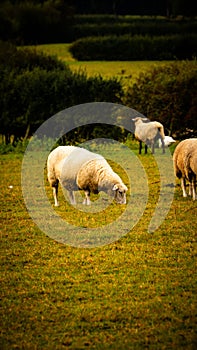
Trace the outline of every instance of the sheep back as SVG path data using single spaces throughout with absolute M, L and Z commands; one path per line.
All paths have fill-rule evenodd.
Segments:
M 139 121 L 137 121 L 136 126 L 135 133 L 135 137 L 139 140 L 143 141 L 145 144 L 148 140 L 152 140 L 156 138 L 156 136 L 160 137 L 161 136 L 163 140 L 165 136 L 164 131 L 163 125 L 160 123 L 155 121 L 147 123 L 145 123 L 141 120 Z
M 77 178 L 81 168 L 86 164 L 95 159 L 104 159 L 102 156 L 79 147 L 76 147 L 75 149 L 63 162 L 61 170 L 60 181 L 62 184 L 66 189 L 74 191 L 74 190 L 83 189 L 78 183 Z
M 100 158 L 102 159 L 95 159 L 88 162 L 83 165 L 79 171 L 77 178 L 77 182 L 80 189 L 89 189 L 91 192 L 96 193 L 101 192 L 99 191 L 111 192 L 114 186 L 114 185 L 118 185 L 119 190 L 123 191 L 127 191 L 127 188 L 122 181 L 118 174 L 115 173 L 107 162 L 104 158 Z
M 178 178 L 180 178 L 184 176 L 188 179 L 190 178 L 190 174 L 192 173 L 197 174 L 197 138 L 192 138 L 190 139 L 186 139 L 180 142 L 177 146 L 174 152 L 173 157 L 174 170 L 175 174 Z

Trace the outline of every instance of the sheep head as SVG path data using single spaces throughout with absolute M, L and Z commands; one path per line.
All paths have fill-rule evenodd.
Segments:
M 145 118 L 139 117 L 135 117 L 137 118 L 133 118 L 132 121 L 135 123 L 139 123 L 150 122 L 150 120 L 148 118 L 144 117 Z
M 115 184 L 112 189 L 113 193 L 114 193 L 114 197 L 115 201 L 119 204 L 126 204 L 126 193 L 128 189 L 124 184 Z

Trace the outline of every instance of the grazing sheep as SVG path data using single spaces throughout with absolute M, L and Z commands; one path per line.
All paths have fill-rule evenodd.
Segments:
M 147 152 L 147 146 L 151 146 L 151 150 L 154 155 L 154 149 L 155 143 L 159 138 L 161 141 L 162 145 L 163 153 L 165 153 L 164 142 L 165 135 L 164 132 L 164 128 L 162 124 L 156 121 L 144 122 L 148 120 L 147 118 L 142 118 L 138 117 L 133 119 L 133 120 L 135 124 L 135 137 L 139 142 L 139 154 L 141 154 L 142 146 L 142 142 L 146 143 L 145 144 L 145 155 Z
M 171 144 L 176 142 L 176 140 L 175 140 L 170 136 L 165 136 L 163 142 L 164 140 L 164 146 L 167 147 L 171 145 Z M 163 147 L 162 146 L 162 143 L 160 138 L 158 142 L 159 142 L 159 148 Z
M 82 190 L 85 192 L 85 199 L 83 204 L 90 205 L 90 193 L 98 193 L 101 191 L 107 192 L 109 195 L 114 196 L 115 201 L 120 204 L 126 204 L 126 194 L 127 188 L 124 184 L 121 179 L 112 169 L 105 159 L 100 155 L 79 147 L 69 146 L 60 146 L 50 153 L 47 163 L 48 173 L 48 179 L 50 184 L 53 188 L 53 193 L 55 202 L 55 206 L 59 206 L 57 197 L 58 193 L 58 183 L 60 182 L 63 187 L 67 190 L 71 204 L 76 204 L 73 191 Z
M 177 176 L 180 180 L 181 178 L 181 186 L 183 193 L 183 197 L 187 197 L 186 186 L 186 180 L 190 181 L 189 182 L 189 195 L 191 195 L 194 201 L 196 198 L 196 188 L 197 166 L 197 138 L 192 138 L 190 139 L 186 139 L 180 142 L 177 146 L 174 152 L 173 157 L 174 172 L 176 177 Z

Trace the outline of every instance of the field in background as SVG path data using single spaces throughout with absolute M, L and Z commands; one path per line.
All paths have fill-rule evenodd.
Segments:
M 188 198 L 183 198 L 178 180 L 170 211 L 163 223 L 152 235 L 146 231 L 158 199 L 159 191 L 159 178 L 153 157 L 149 154 L 139 156 L 148 177 L 150 194 L 144 213 L 136 226 L 124 237 L 118 241 L 104 247 L 88 249 L 72 247 L 58 243 L 41 232 L 31 219 L 23 201 L 21 187 L 21 155 L 11 154 L 1 157 L 1 251 L 1 287 L 0 291 L 1 307 L 1 322 L 0 341 L 1 349 L 116 349 L 120 350 L 133 349 L 181 349 L 194 350 L 197 344 L 196 312 L 197 308 L 196 289 L 196 217 L 197 203 Z M 66 202 L 60 190 L 60 207 L 56 210 L 65 220 L 72 212 L 72 208 Z M 46 187 L 49 198 L 53 204 L 52 192 L 47 182 Z M 106 211 L 106 219 L 111 219 L 111 211 Z M 117 211 L 118 207 L 112 203 L 111 210 Z M 75 219 L 80 218 L 80 214 L 76 212 Z M 90 220 L 87 213 L 86 221 Z
M 154 65 L 162 65 L 170 62 L 168 61 L 112 61 L 114 62 L 106 61 L 78 61 L 73 58 L 69 52 L 69 44 L 47 44 L 36 46 L 36 49 L 44 52 L 48 54 L 57 56 L 60 59 L 67 63 L 74 72 L 79 70 L 86 71 L 88 76 L 94 76 L 99 74 L 106 78 L 110 78 L 115 77 L 122 78 L 125 85 L 132 84 L 142 71 L 144 72 Z

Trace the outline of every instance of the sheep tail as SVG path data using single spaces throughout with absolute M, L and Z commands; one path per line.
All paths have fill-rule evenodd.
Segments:
M 162 124 L 158 122 L 155 122 L 156 125 L 160 134 L 162 139 L 164 140 L 165 137 L 164 128 Z

